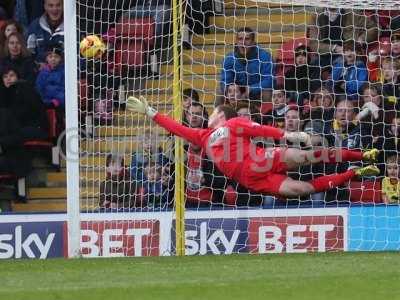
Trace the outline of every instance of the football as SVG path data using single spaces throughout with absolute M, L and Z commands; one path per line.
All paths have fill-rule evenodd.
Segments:
M 106 46 L 102 40 L 101 38 L 96 35 L 89 35 L 82 39 L 80 43 L 80 54 L 85 58 L 99 58 L 103 55 L 106 50 Z

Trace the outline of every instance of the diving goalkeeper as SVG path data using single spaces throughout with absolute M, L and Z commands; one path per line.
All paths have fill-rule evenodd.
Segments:
M 300 181 L 294 180 L 287 176 L 287 171 L 294 170 L 301 166 L 318 162 L 335 163 L 350 161 L 363 161 L 372 162 L 376 160 L 379 150 L 373 149 L 365 152 L 354 150 L 338 149 L 304 150 L 282 147 L 266 148 L 256 147 L 251 141 L 251 137 L 258 137 L 271 138 L 275 140 L 286 140 L 293 143 L 302 143 L 309 144 L 310 136 L 303 132 L 287 132 L 271 126 L 265 126 L 249 121 L 244 118 L 237 117 L 235 110 L 229 106 L 222 105 L 215 108 L 208 121 L 208 129 L 197 129 L 185 127 L 169 117 L 157 112 L 156 110 L 149 106 L 145 98 L 128 97 L 127 108 L 131 111 L 145 114 L 162 127 L 173 134 L 181 137 L 194 144 L 202 147 L 216 166 L 224 175 L 255 192 L 288 198 L 289 197 L 303 196 L 327 190 L 338 186 L 357 176 L 371 176 L 379 174 L 379 169 L 374 165 L 358 168 L 350 169 L 342 173 L 321 176 L 310 181 Z

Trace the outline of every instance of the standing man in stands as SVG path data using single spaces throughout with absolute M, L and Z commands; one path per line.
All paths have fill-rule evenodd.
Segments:
M 53 45 L 57 44 L 62 47 L 64 43 L 64 34 L 63 11 L 63 0 L 44 0 L 44 7 L 45 13 L 41 17 L 36 19 L 29 25 L 27 35 L 28 35 L 27 44 L 29 50 L 31 50 L 34 55 L 36 60 L 39 64 L 44 66 L 45 64 L 46 51 L 50 44 Z
M 225 92 L 229 85 L 234 84 L 245 87 L 245 98 L 252 100 L 262 100 L 263 102 L 270 101 L 273 82 L 273 63 L 271 54 L 256 44 L 255 32 L 251 28 L 245 27 L 239 29 L 236 34 L 236 41 L 234 51 L 230 53 L 224 58 L 222 71 L 221 74 L 221 88 L 222 92 Z

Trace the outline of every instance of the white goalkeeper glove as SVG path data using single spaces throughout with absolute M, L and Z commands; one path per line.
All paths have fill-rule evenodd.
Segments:
M 310 146 L 311 144 L 311 139 L 310 135 L 304 132 L 287 132 L 287 130 L 284 134 L 284 138 L 288 141 L 294 144 L 298 144 L 302 143 L 306 145 L 304 146 Z
M 378 119 L 379 115 L 379 107 L 375 104 L 372 102 L 368 102 L 363 105 L 363 106 L 357 117 L 358 117 L 358 120 L 361 120 L 368 116 L 371 113 L 374 119 Z
M 146 114 L 148 117 L 153 118 L 157 113 L 157 111 L 153 108 L 149 106 L 146 99 L 142 96 L 139 97 L 139 99 L 133 96 L 129 96 L 131 97 L 128 97 L 126 106 L 128 110 L 142 114 Z

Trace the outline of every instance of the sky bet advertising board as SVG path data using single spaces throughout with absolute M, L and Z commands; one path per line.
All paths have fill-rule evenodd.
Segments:
M 191 255 L 246 253 L 318 252 L 347 250 L 347 223 L 348 209 L 300 209 L 213 211 L 195 212 L 189 211 L 185 213 L 186 220 L 185 224 L 186 254 Z M 81 214 L 81 252 L 83 257 L 103 257 L 146 256 L 174 255 L 175 243 L 175 222 L 171 212 L 161 213 Z M 66 214 L 33 214 L 31 215 L 0 215 L 0 259 L 16 258 L 39 258 L 66 257 L 68 247 Z

